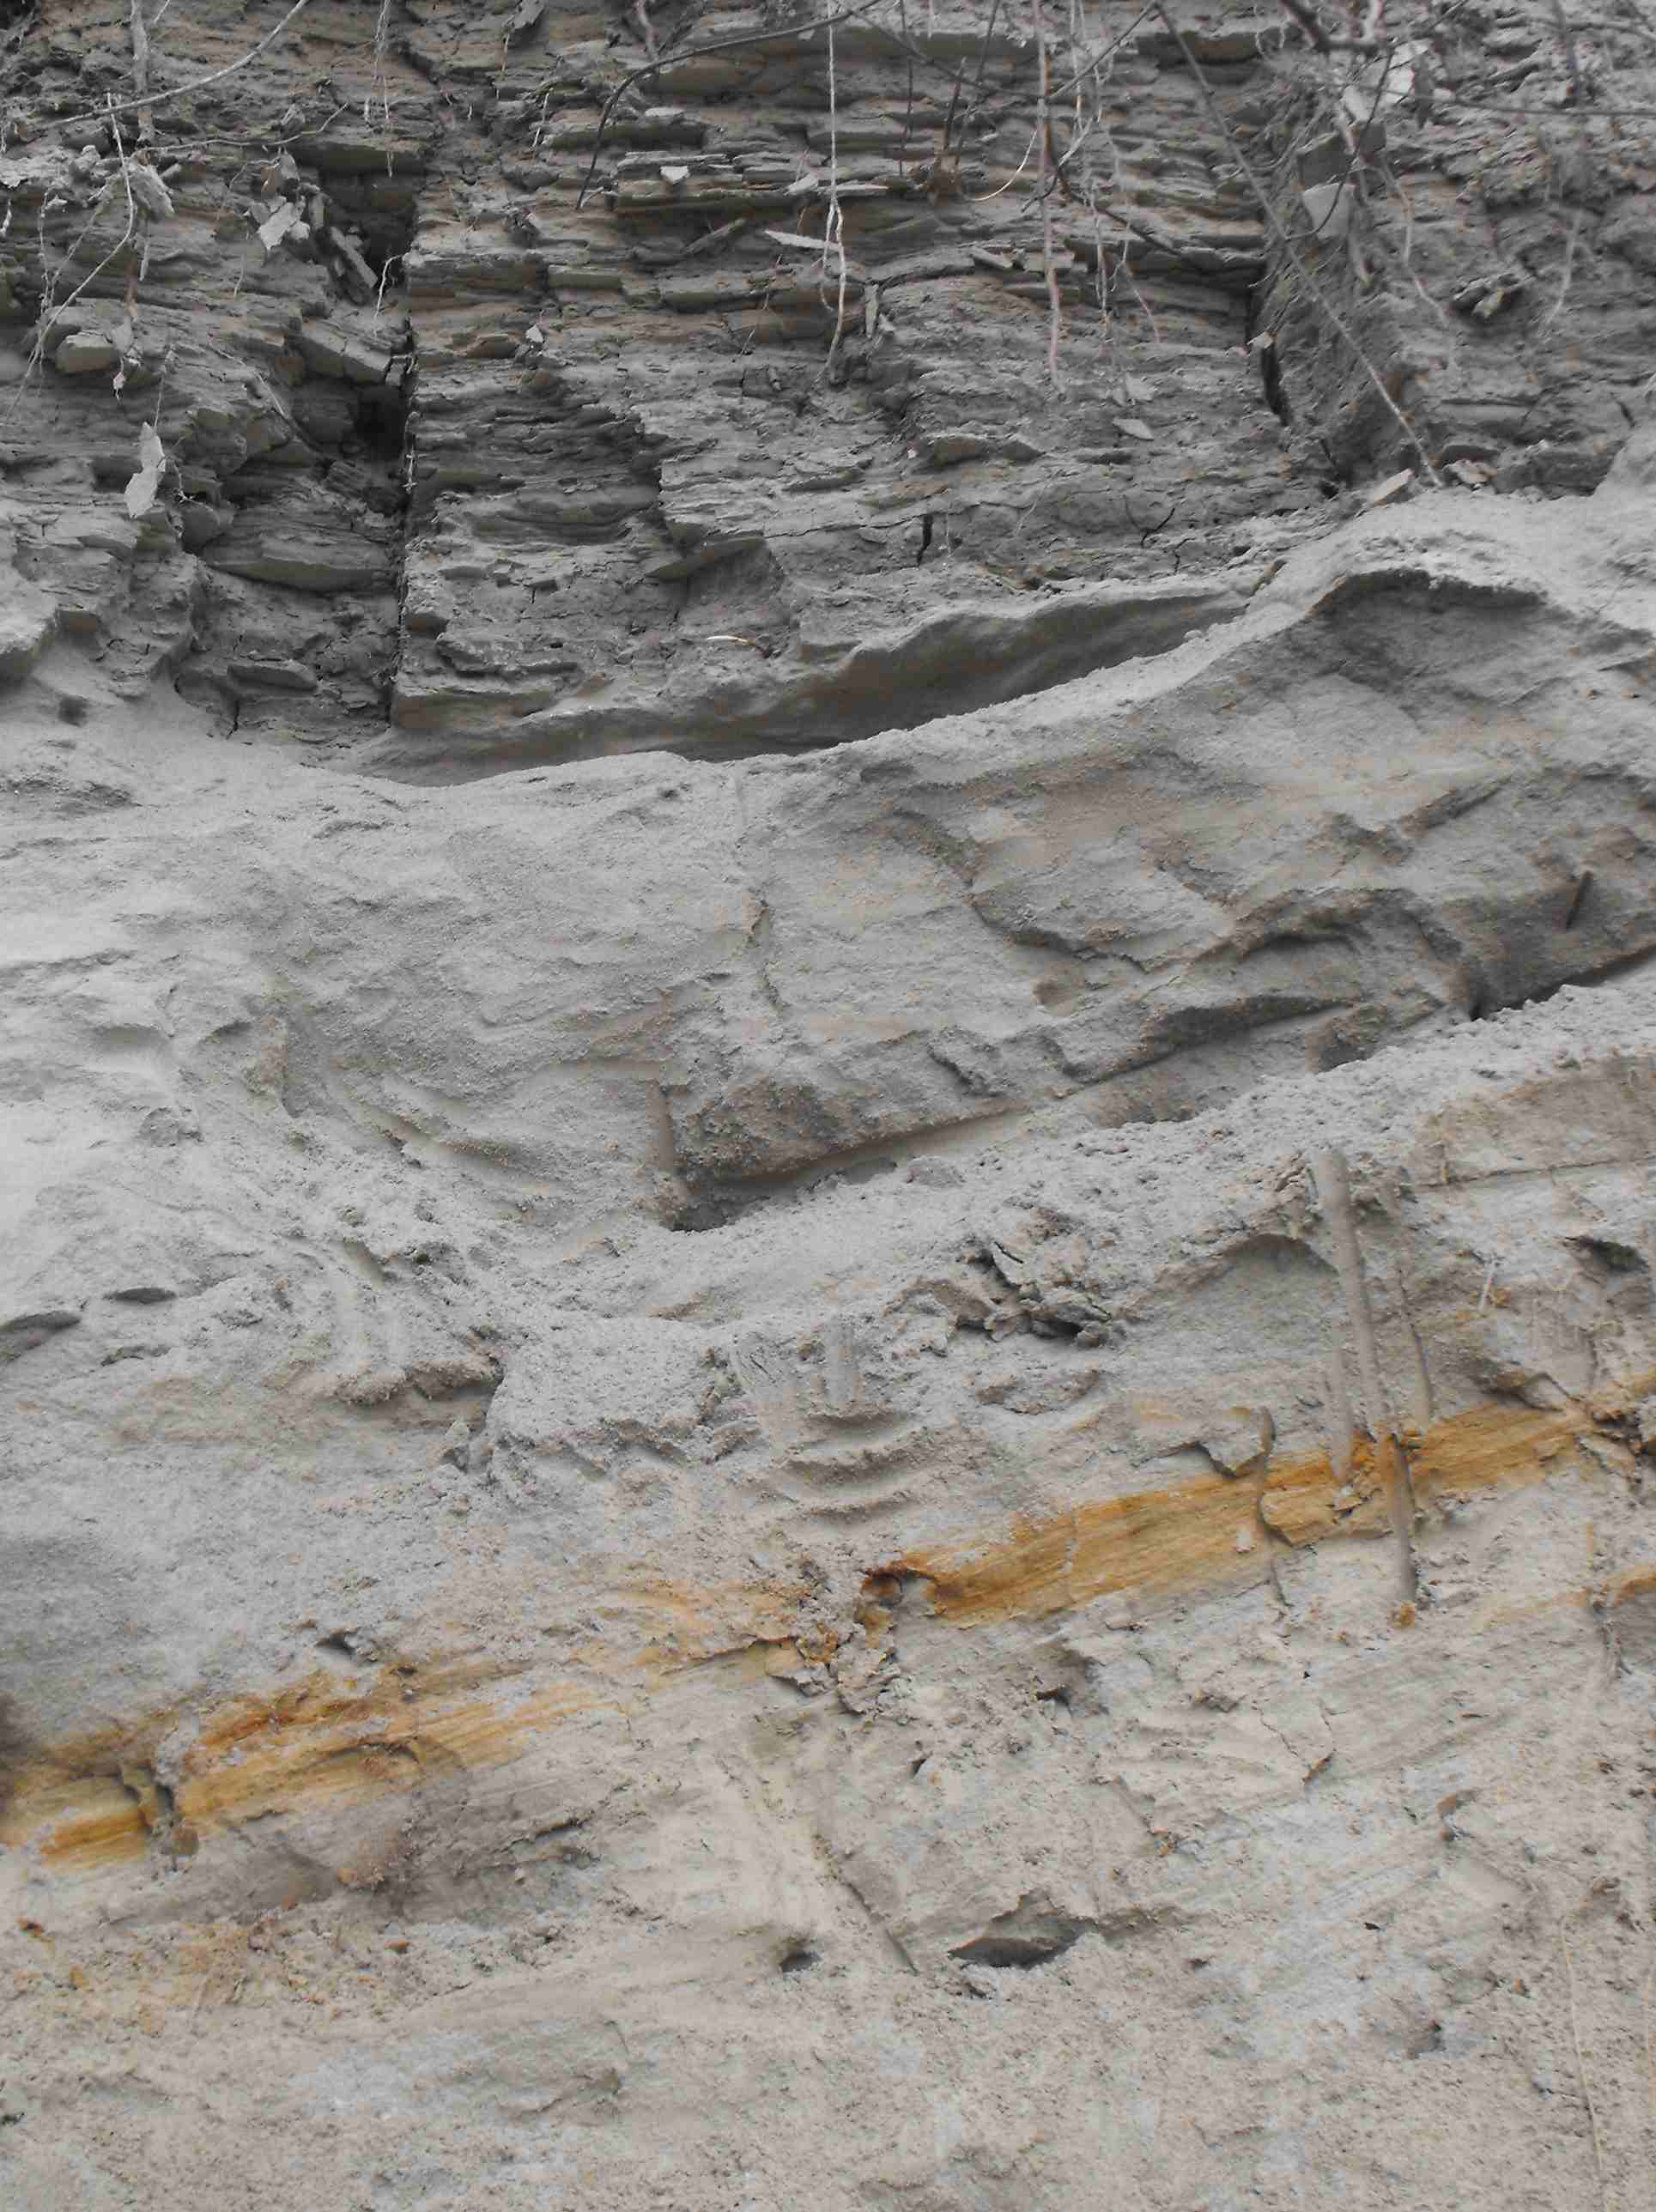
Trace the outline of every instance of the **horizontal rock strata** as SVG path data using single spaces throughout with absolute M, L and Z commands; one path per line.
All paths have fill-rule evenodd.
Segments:
M 0 5 L 0 2193 L 7 2205 L 497 2212 L 1226 2212 L 1309 2205 L 1633 2209 L 1652 2168 L 1656 1158 L 1656 448 L 1648 421 L 1649 36 L 1631 19 L 1460 12 L 1319 52 L 1333 14 L 941 9 L 563 10 L 531 0 Z
M 1551 16 L 1521 9 L 1492 46 L 1469 22 L 1342 106 L 1275 15 L 1210 10 L 1166 21 L 1120 5 L 1035 26 L 982 8 L 855 10 L 828 29 L 740 7 L 664 22 L 655 55 L 616 47 L 608 17 L 318 0 L 244 66 L 249 27 L 226 0 L 168 13 L 146 34 L 154 105 L 134 112 L 131 22 L 47 0 L 12 27 L 9 137 L 0 157 L 0 556 L 15 573 L 0 666 L 26 664 L 53 633 L 86 641 L 127 686 L 171 679 L 245 740 L 433 781 L 665 744 L 710 757 L 832 744 L 1042 689 L 1161 642 L 1154 606 L 1209 605 L 1204 579 L 1251 557 L 1273 558 L 1342 489 L 1402 468 L 1470 487 L 1588 490 L 1602 476 L 1644 390 L 1656 266 L 1641 244 L 1656 192 L 1647 131 L 1635 108 L 1570 118 L 1568 64 Z M 1577 37 L 1598 82 L 1644 66 L 1635 26 L 1583 24 Z M 135 522 L 123 495 L 145 423 L 159 434 L 166 497 Z M 260 672 L 296 661 L 315 679 L 301 690 Z M 1135 586 L 1177 580 L 1172 599 L 1147 604 Z

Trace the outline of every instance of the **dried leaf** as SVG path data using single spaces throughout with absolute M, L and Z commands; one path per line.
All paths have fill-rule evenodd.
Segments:
M 161 474 L 166 461 L 164 447 L 153 424 L 145 424 L 141 430 L 139 442 L 139 467 L 125 487 L 125 501 L 129 515 L 136 520 L 149 513 L 156 502 Z
M 1145 442 L 1154 442 L 1155 434 L 1150 427 L 1136 417 L 1112 417 L 1116 428 L 1125 434 Z
M 820 254 L 828 249 L 827 241 L 823 238 L 776 229 L 767 229 L 763 232 L 764 236 L 787 248 L 807 251 Z

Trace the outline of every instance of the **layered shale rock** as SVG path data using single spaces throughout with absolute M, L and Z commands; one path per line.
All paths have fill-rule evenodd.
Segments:
M 9 29 L 7 137 L 0 164 L 1 550 L 18 575 L 5 664 L 24 662 L 57 624 L 135 688 L 167 676 L 236 736 L 430 781 L 663 744 L 709 756 L 831 744 L 1033 691 L 1165 641 L 1168 605 L 1131 587 L 1174 578 L 1185 627 L 1212 618 L 1206 580 L 1241 560 L 1271 557 L 1344 486 L 1412 470 L 1548 493 L 1592 489 L 1624 434 L 1647 376 L 1656 260 L 1643 246 L 1656 187 L 1647 126 L 1635 112 L 1570 112 L 1571 64 L 1544 9 L 1515 14 L 1487 39 L 1460 21 L 1388 78 L 1333 100 L 1272 12 L 1160 16 L 1113 5 L 1078 27 L 977 8 L 849 9 L 825 28 L 798 9 L 700 11 L 637 40 L 640 21 L 559 9 L 314 1 L 253 62 L 240 12 L 213 0 L 146 34 L 149 84 L 200 87 L 136 112 L 130 10 L 44 0 Z M 147 422 L 168 455 L 165 502 L 135 525 L 120 501 Z M 1647 60 L 1644 33 L 1601 22 L 1574 50 L 1600 85 Z
M 148 89 L 230 73 L 137 116 L 129 9 L 9 9 L 3 499 L 0 1105 L 0 2179 L 17 2204 L 694 2209 L 844 2209 L 1636 2204 L 1650 2166 L 1656 1658 L 1656 443 L 1645 426 L 1635 125 L 1576 100 L 1524 140 L 1556 160 L 1526 198 L 1478 117 L 1643 48 L 1599 24 L 1565 58 L 1519 14 L 1446 34 L 1360 153 L 1364 215 L 1282 246 L 1283 193 L 1317 194 L 1326 118 L 1276 18 L 1109 15 L 1092 26 L 1111 190 L 1042 207 L 1018 179 L 1064 27 L 947 9 L 801 15 L 325 5 L 250 20 L 208 2 L 144 22 Z

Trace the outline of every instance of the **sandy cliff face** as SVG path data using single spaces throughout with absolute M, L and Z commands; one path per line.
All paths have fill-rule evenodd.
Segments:
M 1656 447 L 1645 428 L 1647 144 L 1628 117 L 1495 122 L 1502 101 L 1547 109 L 1567 71 L 1528 16 L 1468 22 L 1386 118 L 1389 180 L 1340 236 L 1285 248 L 1236 167 L 1317 161 L 1320 125 L 1275 19 L 1099 17 L 1101 191 L 1054 193 L 1058 381 L 1038 204 L 1016 177 L 1062 32 L 966 12 L 800 19 L 311 4 L 254 62 L 152 115 L 72 120 L 133 94 L 129 10 L 3 9 L 12 106 L 0 162 L 5 426 L 0 1098 L 0 2179 L 19 2204 L 825 2209 L 1636 2206 L 1653 2160 L 1655 865 Z M 152 90 L 231 64 L 280 20 L 200 3 L 148 34 Z M 1593 85 L 1645 53 L 1633 21 L 1580 33 Z M 840 204 L 846 292 L 796 246 Z M 155 504 L 123 496 L 149 424 L 167 456 Z M 598 128 L 647 34 L 666 64 Z

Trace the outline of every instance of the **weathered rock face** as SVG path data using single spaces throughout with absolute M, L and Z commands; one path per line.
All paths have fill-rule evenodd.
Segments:
M 130 11 L 4 10 L 15 106 L 0 166 L 11 372 L 4 492 L 0 1263 L 0 2163 L 9 2203 L 227 2206 L 844 2209 L 1636 2204 L 1652 2162 L 1656 1152 L 1656 451 L 1641 407 L 1639 125 L 1578 104 L 1500 143 L 1489 112 L 1643 56 L 1636 33 L 1583 27 L 1573 64 L 1516 13 L 1412 58 L 1349 222 L 1304 55 L 1266 18 L 1099 18 L 1097 96 L 1057 130 L 1069 26 L 882 9 L 819 31 L 784 15 L 577 20 L 531 6 L 307 7 L 251 64 L 170 102 L 278 25 L 196 0 L 147 30 L 154 116 L 71 121 L 133 91 Z M 598 126 L 634 48 L 659 40 L 664 66 Z M 167 454 L 156 501 L 124 495 L 150 424 Z M 802 247 L 840 210 L 845 275 Z M 1289 196 L 1336 234 L 1282 238 Z
M 547 8 L 315 1 L 251 64 L 241 11 L 209 0 L 147 39 L 150 84 L 210 83 L 135 112 L 130 11 L 43 0 L 8 32 L 13 102 L 0 169 L 0 313 L 10 314 L 0 552 L 33 589 L 0 639 L 7 668 L 44 635 L 35 593 L 131 687 L 167 673 L 239 735 L 424 780 L 666 744 L 710 756 L 824 744 L 1029 693 L 1159 642 L 1128 583 L 1178 577 L 1187 627 L 1208 607 L 1199 579 L 1277 550 L 1342 484 L 1408 465 L 1509 488 L 1591 489 L 1630 422 L 1656 325 L 1650 133 L 1638 113 L 1556 108 L 1572 81 L 1550 15 L 1516 11 L 1485 36 L 1467 18 L 1341 102 L 1273 14 L 1160 17 L 1112 4 L 1085 25 L 966 7 L 855 11 L 825 29 L 802 12 L 723 10 L 660 26 L 659 64 L 615 101 L 642 23 Z M 1633 22 L 1584 30 L 1575 62 L 1602 88 L 1646 63 L 1648 40 Z M 166 501 L 135 522 L 119 502 L 147 421 L 168 454 Z

